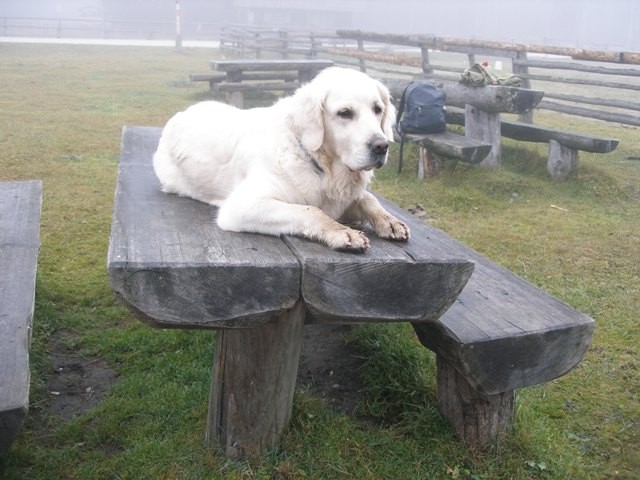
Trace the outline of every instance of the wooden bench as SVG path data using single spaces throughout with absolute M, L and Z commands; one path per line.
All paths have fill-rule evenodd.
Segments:
M 1 274 L 0 279 L 0 455 L 7 452 L 21 430 L 28 411 L 30 378 L 29 355 L 34 307 L 37 260 L 39 248 L 39 231 L 41 204 L 41 181 L 23 181 L 21 182 L 0 182 L 0 270 Z
M 500 123 L 500 130 L 502 136 L 522 141 L 544 143 L 549 143 L 549 149 L 547 163 L 547 171 L 553 179 L 563 179 L 576 169 L 580 151 L 595 153 L 609 153 L 615 150 L 619 144 L 619 140 L 610 138 L 598 137 L 576 132 L 559 130 L 527 123 L 502 119 Z M 447 122 L 461 125 L 465 125 L 465 112 L 458 109 L 447 109 Z
M 469 158 L 480 165 L 493 167 L 501 163 L 500 113 L 522 113 L 530 110 L 539 103 L 544 93 L 540 91 L 500 85 L 490 85 L 479 87 L 472 87 L 456 82 L 433 81 L 433 83 L 446 94 L 447 111 L 451 108 L 461 107 L 465 109 L 464 123 L 466 141 L 460 140 L 456 136 L 438 137 L 430 137 L 426 142 L 422 141 L 419 166 L 432 175 L 438 173 L 442 164 L 431 152 L 442 155 L 448 155 L 439 151 L 439 144 L 443 143 L 441 150 L 450 152 L 448 156 L 465 161 Z M 400 98 L 407 84 L 406 80 L 383 78 L 382 80 L 388 87 L 395 98 Z M 467 157 L 461 155 L 461 147 L 466 153 Z M 451 124 L 449 115 L 446 120 Z
M 468 138 L 449 131 L 441 133 L 427 134 L 406 134 L 405 142 L 415 143 L 419 146 L 418 178 L 423 179 L 437 176 L 443 170 L 443 158 L 474 164 L 478 164 L 483 161 L 491 150 L 492 146 L 484 142 Z M 401 156 L 398 166 L 398 174 L 402 171 L 403 162 Z M 400 142 L 400 136 L 394 131 L 395 141 Z
M 248 91 L 291 91 L 308 82 L 321 70 L 333 65 L 333 61 L 314 59 L 276 59 L 264 60 L 258 59 L 252 60 L 243 59 L 239 60 L 212 60 L 209 65 L 214 72 L 210 74 L 190 74 L 191 81 L 208 81 L 213 94 L 226 93 L 227 102 L 240 108 L 244 107 L 244 93 Z
M 385 206 L 413 229 L 409 243 L 394 243 L 371 237 L 371 248 L 363 254 L 340 253 L 305 239 L 222 232 L 215 225 L 216 208 L 186 198 L 162 194 L 152 169 L 152 159 L 160 134 L 160 128 L 124 127 L 123 138 L 108 259 L 109 278 L 113 289 L 144 321 L 155 327 L 218 328 L 206 437 L 208 444 L 221 446 L 227 456 L 238 459 L 260 454 L 276 446 L 290 418 L 303 323 L 411 322 L 423 344 L 438 354 L 438 398 L 442 413 L 449 418 L 462 439 L 471 445 L 482 445 L 509 431 L 512 425 L 514 389 L 547 381 L 566 373 L 579 362 L 590 344 L 594 321 L 383 199 Z

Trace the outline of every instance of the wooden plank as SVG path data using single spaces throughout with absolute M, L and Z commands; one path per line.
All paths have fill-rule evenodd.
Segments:
M 547 143 L 552 139 L 568 147 L 584 151 L 595 153 L 608 153 L 616 149 L 620 140 L 601 137 L 595 137 L 577 132 L 563 131 L 553 129 L 542 126 L 509 120 L 501 119 L 501 135 L 505 137 L 511 138 L 522 141 L 526 141 L 542 143 Z M 446 116 L 447 124 L 464 125 L 465 121 L 465 114 L 463 110 L 455 108 L 447 108 Z
M 189 74 L 190 81 L 196 82 L 197 81 L 201 81 L 218 82 L 222 81 L 226 78 L 226 74 L 216 73 L 207 73 L 205 74 Z
M 30 378 L 29 355 L 34 307 L 37 260 L 40 242 L 39 231 L 42 196 L 42 186 L 40 181 L 23 181 L 21 182 L 0 182 L 0 270 L 1 274 L 0 279 L 0 455 L 4 454 L 10 447 L 21 430 L 28 411 Z
M 417 322 L 427 322 L 435 320 L 449 307 L 468 280 L 474 265 L 454 251 L 444 252 L 435 248 L 428 235 L 413 235 L 410 241 L 406 243 L 378 239 L 372 231 L 368 236 L 372 244 L 365 253 L 358 255 L 333 251 L 322 245 L 300 238 L 286 236 L 286 241 L 303 266 L 301 285 L 303 298 L 311 315 L 307 321 L 311 323 L 348 323 L 412 321 Z M 395 209 L 395 215 L 412 229 L 419 228 L 422 222 L 403 210 Z
M 499 85 L 490 85 L 478 87 L 467 86 L 457 82 L 443 82 L 436 85 L 447 94 L 447 104 L 459 107 L 463 107 L 468 104 L 486 112 L 493 113 L 523 113 L 532 109 L 541 101 L 544 94 L 542 91 Z
M 267 80 L 296 81 L 298 78 L 298 74 L 291 72 L 249 72 L 251 73 L 242 74 L 235 78 L 239 81 L 263 81 Z M 189 76 L 191 81 L 205 81 L 224 82 L 227 78 L 226 74 L 222 73 L 217 73 L 200 74 L 190 74 Z
M 256 71 L 296 70 L 320 70 L 333 65 L 333 61 L 326 60 L 312 59 L 289 60 L 285 59 L 263 60 L 211 60 L 210 65 L 213 70 L 229 72 Z
M 286 91 L 295 90 L 302 85 L 298 82 L 265 82 L 257 83 L 225 82 L 216 85 L 216 90 L 222 92 L 236 92 L 259 91 Z
M 540 108 L 575 115 L 606 121 L 622 123 L 627 125 L 640 126 L 640 116 L 633 114 L 627 114 L 603 111 L 602 109 L 593 109 L 567 105 L 548 101 L 541 101 L 539 107 Z
M 587 135 L 575 132 L 557 130 L 536 125 L 507 120 L 501 120 L 501 135 L 518 140 L 543 143 L 554 140 L 567 147 L 579 150 L 595 153 L 608 153 L 614 150 L 620 142 L 618 140 Z
M 215 224 L 216 208 L 187 198 L 163 193 L 153 171 L 151 160 L 161 133 L 159 128 L 124 127 L 108 261 L 109 276 L 113 290 L 136 311 L 143 314 L 140 318 L 153 326 L 184 328 L 248 327 L 269 321 L 274 315 L 292 308 L 299 297 L 300 268 L 296 259 L 280 238 L 220 231 Z
M 585 65 L 583 64 L 558 61 L 533 60 L 529 59 L 527 60 L 514 60 L 513 65 L 530 67 L 530 68 L 553 69 L 558 69 L 608 75 L 614 75 L 640 77 L 640 70 L 631 68 L 615 68 L 600 66 Z
M 406 140 L 421 145 L 432 152 L 446 157 L 455 158 L 471 164 L 476 164 L 482 162 L 492 149 L 490 144 L 450 132 L 443 133 L 418 135 L 406 135 Z

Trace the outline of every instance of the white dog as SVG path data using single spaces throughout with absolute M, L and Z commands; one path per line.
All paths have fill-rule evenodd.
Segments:
M 271 107 L 243 110 L 213 101 L 201 102 L 175 115 L 166 125 L 153 160 L 154 168 L 165 192 L 187 196 L 220 207 L 217 222 L 221 229 L 277 235 L 286 234 L 302 236 L 322 242 L 334 249 L 360 252 L 368 249 L 369 241 L 365 234 L 338 222 L 367 222 L 380 237 L 400 241 L 408 241 L 409 228 L 387 212 L 367 189 L 373 174 L 371 170 L 385 165 L 395 114 L 387 88 L 367 75 L 354 70 L 332 67 L 321 72 L 314 80 L 298 89 L 293 96 L 282 99 Z

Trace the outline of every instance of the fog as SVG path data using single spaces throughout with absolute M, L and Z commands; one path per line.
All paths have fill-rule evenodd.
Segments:
M 186 39 L 214 39 L 220 25 L 231 23 L 259 26 L 328 30 L 343 29 L 359 29 L 387 33 L 431 34 L 441 36 L 606 50 L 640 51 L 640 1 L 636 0 L 506 0 L 368 0 L 325 0 L 321 2 L 308 0 L 179 0 L 184 35 Z M 175 25 L 176 0 L 3 0 L 0 4 L 0 19 L 63 19 L 67 22 L 82 20 L 114 24 L 127 22 L 129 34 L 144 37 L 170 37 Z M 0 31 L 0 35 L 20 35 L 26 32 L 10 32 L 5 26 L 5 32 Z

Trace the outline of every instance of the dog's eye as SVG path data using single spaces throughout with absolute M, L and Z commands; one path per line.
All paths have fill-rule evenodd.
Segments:
M 379 105 L 375 105 L 373 110 L 376 115 L 378 115 L 382 114 L 383 110 Z
M 339 110 L 337 114 L 340 118 L 345 119 L 351 119 L 354 117 L 354 113 L 353 110 L 349 109 L 341 109 L 343 110 Z

